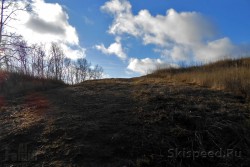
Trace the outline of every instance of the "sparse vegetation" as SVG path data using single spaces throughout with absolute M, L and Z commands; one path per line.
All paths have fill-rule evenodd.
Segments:
M 91 65 L 85 58 L 81 58 L 74 60 L 67 58 L 62 48 L 56 43 L 52 43 L 49 51 L 45 49 L 42 45 L 34 45 L 29 47 L 25 41 L 16 41 L 17 45 L 15 47 L 14 51 L 10 50 L 4 50 L 4 54 L 5 56 L 0 59 L 0 70 L 6 71 L 12 73 L 18 73 L 23 75 L 32 76 L 36 78 L 47 79 L 52 80 L 60 80 L 68 84 L 74 84 L 82 82 L 86 80 L 99 79 L 103 77 L 103 70 L 101 66 L 97 65 L 93 67 Z
M 25 11 L 29 10 L 29 1 L 9 0 L 1 0 L 0 3 L 0 70 L 10 72 L 8 73 L 22 74 L 19 76 L 32 76 L 36 78 L 52 80 L 59 80 L 64 82 L 68 84 L 74 84 L 82 82 L 89 79 L 99 79 L 103 77 L 103 70 L 101 66 L 97 65 L 92 66 L 84 57 L 75 60 L 69 59 L 70 55 L 66 55 L 65 52 L 59 43 L 52 42 L 49 47 L 49 43 L 43 44 L 32 44 L 24 40 L 22 36 L 19 34 L 11 32 L 8 28 L 16 29 L 9 24 L 11 20 L 18 20 L 16 15 L 22 15 L 17 11 Z
M 235 93 L 239 93 L 243 95 L 247 98 L 250 96 L 250 58 L 244 58 L 236 60 L 223 60 L 218 62 L 205 65 L 201 66 L 196 66 L 184 68 L 172 69 L 159 69 L 146 77 L 170 80 L 177 82 L 183 82 L 212 88 L 222 90 L 230 91 Z
M 62 81 L 54 79 L 48 79 L 30 76 L 19 73 L 12 73 L 0 70 L 0 96 L 20 96 L 20 94 L 23 94 L 28 92 L 39 91 L 43 91 L 54 88 L 65 86 L 65 83 Z
M 16 98 L 8 99 L 8 102 L 4 103 L 5 97 L 0 98 L 1 107 L 0 112 L 0 142 L 4 143 L 0 149 L 0 154 L 6 147 L 14 151 L 22 141 L 28 142 L 37 160 L 29 163 L 30 166 L 42 165 L 49 166 L 101 166 L 156 167 L 167 166 L 172 167 L 176 166 L 183 167 L 187 166 L 198 167 L 202 166 L 207 167 L 213 166 L 224 167 L 238 165 L 245 167 L 249 166 L 250 162 L 249 156 L 250 144 L 249 120 L 250 116 L 249 104 L 244 100 L 243 96 L 221 90 L 214 90 L 201 86 L 168 80 L 164 77 L 160 78 L 147 76 L 142 78 L 124 79 L 89 80 L 73 86 L 61 87 L 44 91 L 30 91 L 20 95 Z M 184 157 L 188 155 L 175 153 L 176 149 L 180 151 L 197 151 L 214 152 L 223 151 L 222 156 L 210 157 Z M 238 156 L 230 155 L 222 157 L 227 149 L 234 151 Z

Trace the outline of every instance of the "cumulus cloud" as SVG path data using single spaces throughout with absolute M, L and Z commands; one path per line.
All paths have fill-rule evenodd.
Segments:
M 229 38 L 225 37 L 225 38 L 220 39 L 209 42 L 205 45 L 198 46 L 194 46 L 197 48 L 194 48 L 194 52 L 197 60 L 201 62 L 210 62 L 225 58 L 232 58 L 236 56 L 239 48 L 236 46 L 234 46 Z
M 64 48 L 66 53 L 68 57 L 73 58 L 86 57 L 85 52 L 86 50 L 79 45 L 79 40 L 78 35 L 76 30 L 73 26 L 68 23 L 69 17 L 67 13 L 61 5 L 57 3 L 47 3 L 43 0 L 31 0 L 30 6 L 31 12 L 27 12 L 23 11 L 17 14 L 17 19 L 10 22 L 11 26 L 14 27 L 9 29 L 8 31 L 17 33 L 23 36 L 23 38 L 31 44 L 36 43 L 42 43 L 47 44 L 52 42 L 56 42 L 60 44 Z M 24 4 L 19 4 L 22 5 Z
M 134 22 L 134 17 L 131 11 L 132 7 L 129 1 L 125 0 L 112 0 L 107 2 L 101 8 L 101 10 L 110 14 L 113 15 L 114 19 L 115 19 L 112 25 L 109 29 L 109 33 L 114 34 L 121 34 L 126 32 L 127 33 L 138 37 L 139 33 Z
M 65 55 L 67 55 L 67 57 L 70 57 L 72 59 L 77 60 L 75 59 L 86 57 L 86 49 L 79 46 L 75 46 L 73 47 L 63 43 L 62 42 L 61 46 L 64 51 Z
M 120 38 L 117 37 L 116 40 L 117 41 L 113 43 L 107 48 L 103 45 L 105 44 L 96 45 L 95 47 L 96 49 L 101 51 L 103 53 L 109 55 L 115 55 L 122 60 L 125 60 L 127 57 L 126 53 L 123 50 L 122 44 L 121 43 Z
M 153 71 L 157 69 L 173 67 L 177 67 L 177 65 L 170 64 L 163 61 L 159 59 L 155 59 L 145 58 L 143 59 L 131 58 L 129 61 L 128 69 L 137 73 L 144 75 Z
M 60 34 L 64 35 L 65 33 L 65 29 L 60 25 L 59 25 L 55 22 L 47 22 L 47 21 L 42 19 L 38 17 L 31 17 L 28 21 L 26 25 L 32 30 L 42 34 L 56 34 L 54 35 Z
M 115 36 L 119 36 L 125 34 L 141 39 L 144 45 L 152 44 L 155 45 L 155 50 L 160 53 L 162 57 L 176 63 L 181 62 L 212 62 L 229 56 L 230 57 L 234 55 L 237 49 L 237 47 L 227 37 L 223 38 L 216 38 L 217 33 L 214 25 L 205 17 L 201 13 L 195 12 L 178 12 L 173 9 L 168 9 L 165 15 L 158 15 L 154 16 L 147 10 L 141 10 L 136 15 L 132 13 L 132 6 L 128 0 L 110 0 L 104 4 L 101 8 L 104 12 L 111 14 L 114 18 L 112 25 L 110 25 L 108 32 Z M 138 60 L 133 58 L 128 67 L 130 69 L 142 73 L 142 71 L 135 67 L 134 64 L 149 66 L 152 62 L 160 62 L 147 59 Z M 141 67 L 140 69 L 147 70 Z M 145 61 L 151 63 L 145 63 Z
M 122 15 L 124 13 L 131 13 L 131 9 L 132 7 L 129 1 L 125 0 L 110 0 L 112 1 L 107 1 L 104 6 L 101 7 L 101 9 L 110 13 L 116 16 L 117 15 Z
M 112 14 L 114 18 L 113 24 L 109 27 L 109 33 L 116 35 L 126 33 L 130 35 L 142 37 L 144 44 L 153 44 L 165 46 L 171 44 L 171 42 L 183 44 L 189 44 L 198 43 L 205 39 L 214 35 L 215 31 L 212 24 L 205 18 L 200 14 L 196 12 L 185 12 L 177 13 L 174 9 L 170 9 L 166 11 L 166 15 L 162 15 L 152 16 L 148 10 L 143 10 L 139 11 L 138 15 L 133 15 L 132 10 L 131 4 L 126 0 L 112 0 L 105 3 L 105 5 L 101 7 L 102 10 Z

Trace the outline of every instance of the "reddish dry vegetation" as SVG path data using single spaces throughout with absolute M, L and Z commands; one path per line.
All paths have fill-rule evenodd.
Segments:
M 26 95 L 25 98 L 26 105 L 31 107 L 34 106 L 40 109 L 48 108 L 49 107 L 49 103 L 48 99 L 47 99 L 40 94 L 38 93 L 33 93 Z
M 8 73 L 4 71 L 0 71 L 0 83 L 4 83 L 2 82 L 7 79 L 8 75 Z
M 216 166 L 220 167 L 237 166 L 249 167 L 250 161 L 250 102 L 241 94 L 213 89 L 189 83 L 153 76 L 131 79 L 110 79 L 91 81 L 87 81 L 81 84 L 67 87 L 63 86 L 51 89 L 35 91 L 25 91 L 21 94 L 14 96 L 5 96 L 5 105 L 0 108 L 0 153 L 4 154 L 7 148 L 12 152 L 17 152 L 20 144 L 27 143 L 28 152 L 32 153 L 33 157 L 24 162 L 27 166 L 62 166 L 115 167 L 119 166 L 136 167 L 157 167 L 164 166 L 173 167 L 177 166 L 184 167 L 190 166 L 195 167 L 205 167 Z M 235 154 L 230 154 L 223 157 L 224 154 L 213 157 L 203 156 L 191 157 L 181 154 L 172 156 L 173 150 L 216 152 L 222 150 L 233 149 Z M 1 164 L 15 165 L 16 161 L 6 161 L 2 160 Z

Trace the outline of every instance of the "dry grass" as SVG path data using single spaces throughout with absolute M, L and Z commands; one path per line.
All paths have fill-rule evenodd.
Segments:
M 250 123 L 249 106 L 241 96 L 237 96 L 232 93 L 221 91 L 217 91 L 181 82 L 171 82 L 170 77 L 183 73 L 177 70 L 167 76 L 165 72 L 161 73 L 162 77 L 147 77 L 128 79 L 110 79 L 86 81 L 80 84 L 57 89 L 50 89 L 49 91 L 29 92 L 16 98 L 12 98 L 4 107 L 0 108 L 0 152 L 5 153 L 5 148 L 16 151 L 21 143 L 29 143 L 30 150 L 37 157 L 37 161 L 27 162 L 27 166 L 91 166 L 96 167 L 103 166 L 115 167 L 119 166 L 138 167 L 177 167 L 209 167 L 213 166 L 222 167 L 237 166 L 248 167 L 250 163 Z M 215 151 L 231 149 L 242 152 L 242 156 L 238 157 L 231 156 L 205 157 L 186 157 L 181 155 L 169 156 L 169 149 L 175 149 L 191 151 Z
M 148 77 L 171 80 L 174 81 L 195 84 L 202 86 L 210 87 L 210 88 L 230 91 L 236 93 L 240 93 L 246 97 L 250 97 L 250 58 L 242 58 L 244 59 L 232 60 L 225 60 L 214 63 L 209 64 L 202 66 L 197 66 L 185 68 L 173 69 L 164 69 L 158 70 L 147 76 Z
M 2 96 L 13 95 L 31 91 L 35 91 L 44 90 L 61 86 L 66 85 L 61 81 L 51 79 L 47 79 L 37 78 L 30 76 L 22 74 L 16 73 L 10 73 L 5 71 L 1 71 L 0 69 L 0 97 Z

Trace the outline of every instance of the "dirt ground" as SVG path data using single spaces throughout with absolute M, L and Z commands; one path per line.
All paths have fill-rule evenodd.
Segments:
M 240 96 L 227 92 L 210 89 L 189 84 L 174 83 L 163 81 L 158 83 L 152 79 L 142 78 L 138 79 L 108 79 L 96 81 L 87 81 L 79 85 L 63 87 L 44 91 L 36 91 L 14 96 L 10 98 L 0 97 L 0 165 L 13 166 L 21 165 L 42 167 L 51 166 L 62 167 L 66 166 L 85 167 L 158 167 L 163 166 L 172 167 L 204 167 L 213 166 L 226 167 L 243 166 L 248 167 L 250 163 L 250 103 Z

